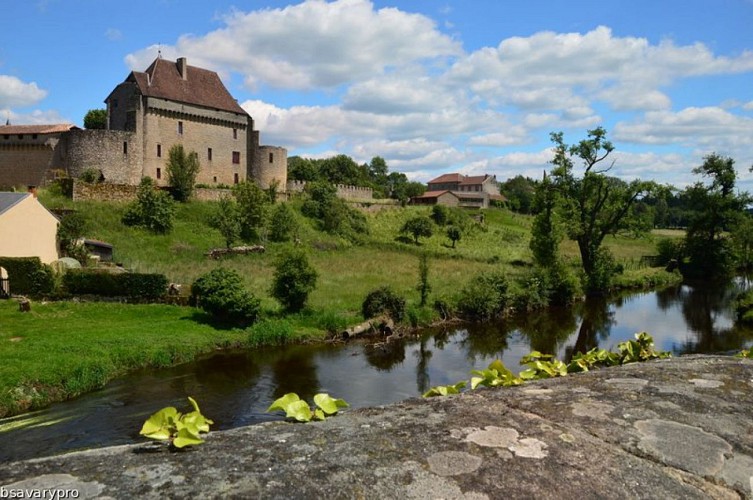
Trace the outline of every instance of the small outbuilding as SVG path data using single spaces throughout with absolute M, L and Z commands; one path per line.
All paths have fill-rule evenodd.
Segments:
M 0 257 L 39 257 L 42 263 L 48 264 L 58 259 L 57 237 L 58 219 L 41 204 L 33 193 L 0 192 Z
M 460 202 L 458 195 L 448 190 L 442 190 L 440 191 L 428 191 L 420 196 L 412 197 L 410 201 L 411 205 L 433 205 L 458 206 Z

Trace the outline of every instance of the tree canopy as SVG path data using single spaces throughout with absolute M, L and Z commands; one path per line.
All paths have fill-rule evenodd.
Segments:
M 104 109 L 90 109 L 84 117 L 84 127 L 87 129 L 107 129 L 107 111 Z
M 166 168 L 168 183 L 171 188 L 171 192 L 173 196 L 177 201 L 184 202 L 188 200 L 193 194 L 196 178 L 200 169 L 200 165 L 197 153 L 193 151 L 186 152 L 182 144 L 176 144 L 170 147 Z

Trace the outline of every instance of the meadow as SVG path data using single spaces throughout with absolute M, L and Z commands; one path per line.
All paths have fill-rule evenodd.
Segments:
M 113 244 L 115 261 L 134 271 L 164 273 L 170 281 L 183 284 L 187 289 L 197 277 L 221 265 L 239 271 L 249 290 L 262 300 L 262 321 L 247 329 L 219 327 L 199 309 L 159 304 L 140 305 L 100 302 L 54 302 L 34 301 L 31 313 L 19 313 L 15 300 L 0 303 L 0 416 L 24 411 L 101 387 L 109 380 L 139 367 L 166 366 L 186 361 L 214 349 L 323 339 L 330 333 L 362 321 L 361 305 L 367 293 L 386 284 L 405 297 L 409 308 L 423 325 L 437 318 L 431 307 L 419 308 L 418 275 L 419 256 L 425 252 L 429 257 L 430 305 L 436 298 L 451 300 L 476 274 L 502 270 L 511 281 L 527 272 L 532 264 L 528 246 L 532 218 L 502 209 L 484 210 L 482 224 L 473 218 L 479 211 L 464 212 L 462 237 L 454 249 L 443 228 L 436 227 L 433 236 L 421 239 L 419 246 L 398 233 L 407 218 L 431 213 L 428 207 L 387 208 L 367 211 L 370 233 L 353 240 L 320 232 L 314 222 L 295 210 L 298 226 L 297 238 L 319 276 L 316 288 L 310 295 L 307 308 L 297 314 L 286 314 L 269 293 L 276 258 L 290 243 L 263 242 L 266 253 L 232 256 L 216 261 L 204 255 L 211 249 L 225 246 L 223 237 L 208 221 L 215 206 L 213 202 L 191 202 L 179 205 L 172 233 L 156 236 L 142 229 L 124 226 L 120 221 L 126 204 L 103 202 L 78 202 L 43 192 L 39 199 L 50 208 L 73 208 L 87 217 L 87 237 Z M 641 263 L 641 256 L 653 254 L 657 239 L 681 237 L 680 232 L 639 238 L 609 237 L 606 243 L 626 270 L 617 280 L 621 287 L 662 285 L 677 277 Z M 561 250 L 575 272 L 579 266 L 577 248 L 573 242 L 564 242 Z

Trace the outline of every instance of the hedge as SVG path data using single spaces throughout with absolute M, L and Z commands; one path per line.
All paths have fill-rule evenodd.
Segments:
M 48 265 L 43 264 L 38 257 L 0 257 L 0 267 L 7 269 L 10 286 L 10 293 L 15 294 L 22 294 L 39 295 L 51 293 L 54 288 L 54 280 L 52 270 Z
M 168 281 L 164 274 L 128 273 L 112 273 L 106 272 L 74 269 L 66 272 L 63 276 L 63 286 L 68 293 L 75 295 L 87 294 L 111 297 L 125 297 L 142 300 L 155 300 L 165 295 Z

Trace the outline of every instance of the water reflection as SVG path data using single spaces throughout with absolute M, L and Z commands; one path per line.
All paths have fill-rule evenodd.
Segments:
M 520 359 L 534 349 L 567 360 L 576 352 L 598 347 L 615 350 L 618 343 L 633 338 L 634 333 L 645 330 L 653 335 L 658 349 L 672 351 L 676 354 L 726 352 L 752 346 L 753 330 L 736 325 L 730 308 L 731 300 L 748 282 L 738 281 L 729 287 L 707 287 L 691 284 L 656 292 L 630 295 L 610 300 L 592 299 L 568 308 L 525 314 L 495 323 L 427 330 L 421 336 L 388 342 L 383 339 L 335 345 L 301 345 L 241 352 L 219 352 L 193 363 L 162 370 L 145 370 L 117 380 L 102 390 L 32 414 L 0 420 L 0 461 L 16 460 L 76 449 L 139 441 L 138 431 L 146 416 L 165 405 L 187 408 L 186 396 L 194 396 L 219 430 L 282 417 L 264 413 L 271 401 L 288 392 L 295 392 L 310 401 L 318 391 L 346 399 L 353 407 L 376 406 L 419 395 L 435 385 L 445 385 L 468 379 L 470 370 L 484 367 L 497 358 L 517 372 Z

